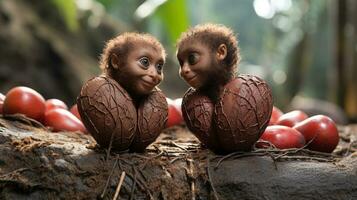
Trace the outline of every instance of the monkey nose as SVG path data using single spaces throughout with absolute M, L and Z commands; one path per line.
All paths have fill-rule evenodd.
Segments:
M 188 74 L 190 72 L 190 68 L 185 64 L 180 68 L 180 73 L 181 75 Z
M 148 75 L 153 77 L 158 75 L 158 73 L 155 67 L 150 67 L 148 70 Z
M 162 78 L 161 79 L 161 74 L 158 73 L 156 69 L 152 70 L 149 70 L 148 74 L 149 76 L 155 84 L 156 84 L 160 83 Z
M 162 76 L 160 74 L 156 73 L 156 75 L 152 76 L 152 80 L 157 84 L 161 82 L 162 78 Z

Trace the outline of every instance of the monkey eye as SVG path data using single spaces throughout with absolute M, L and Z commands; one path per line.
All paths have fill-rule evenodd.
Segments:
M 196 64 L 198 57 L 196 53 L 192 53 L 188 55 L 188 62 L 191 66 L 192 65 Z
M 142 57 L 142 59 L 141 57 L 139 61 L 141 64 L 142 65 L 144 66 L 144 68 L 148 68 L 148 67 L 150 64 L 149 59 L 146 57 Z
M 158 63 L 156 67 L 159 72 L 161 72 L 163 67 L 163 63 L 159 63 L 159 65 Z

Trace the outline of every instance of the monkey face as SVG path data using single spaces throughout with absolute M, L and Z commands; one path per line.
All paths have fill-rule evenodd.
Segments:
M 118 73 L 116 73 L 115 78 L 131 95 L 139 96 L 149 94 L 163 79 L 163 74 L 162 70 L 164 63 L 164 56 L 161 49 L 146 43 L 137 43 L 131 49 L 127 56 L 125 64 L 117 68 Z M 119 64 L 119 60 L 124 58 L 118 58 L 118 60 L 112 59 L 112 66 L 116 63 Z
M 177 53 L 177 57 L 179 61 L 180 65 L 180 75 L 191 87 L 195 88 L 199 88 L 203 86 L 208 82 L 211 77 L 211 73 L 214 69 L 218 67 L 217 64 L 218 64 L 214 53 L 205 45 L 200 42 L 196 42 L 188 41 L 179 46 Z
M 210 85 L 224 81 L 223 79 L 227 73 L 224 69 L 222 62 L 227 55 L 227 46 L 224 44 L 220 44 L 216 49 L 212 49 L 206 44 L 196 39 L 193 39 L 182 42 L 178 48 L 177 55 L 180 65 L 180 76 L 192 87 L 198 89 Z

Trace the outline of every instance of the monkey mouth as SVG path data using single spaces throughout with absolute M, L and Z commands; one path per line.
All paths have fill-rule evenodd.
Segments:
M 154 83 L 156 82 L 152 82 L 143 80 L 142 81 L 145 87 L 146 86 L 148 88 L 154 88 L 157 84 Z
M 186 78 L 186 81 L 190 83 L 190 82 L 194 81 L 194 79 L 198 76 L 196 75 L 189 77 Z

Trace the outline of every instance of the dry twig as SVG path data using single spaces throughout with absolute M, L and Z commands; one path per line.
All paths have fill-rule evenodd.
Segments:
M 118 156 L 115 161 L 111 171 L 107 180 L 103 191 L 100 197 L 103 199 L 106 193 L 107 188 L 111 179 L 111 177 L 113 173 L 115 168 L 116 168 L 118 161 Z
M 125 177 L 125 171 L 123 171 L 120 177 L 120 179 L 116 189 L 115 194 L 113 198 L 113 200 L 116 200 L 118 198 L 121 187 Z

